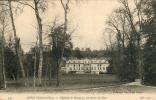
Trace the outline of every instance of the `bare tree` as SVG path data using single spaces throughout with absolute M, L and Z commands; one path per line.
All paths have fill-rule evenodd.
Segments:
M 13 29 L 14 38 L 15 42 L 15 50 L 18 57 L 19 63 L 21 68 L 22 76 L 24 79 L 26 78 L 23 64 L 22 57 L 21 53 L 23 53 L 21 51 L 20 38 L 18 38 L 15 24 L 14 19 L 12 5 L 12 0 L 8 0 L 9 13 L 10 13 L 12 27 Z M 26 81 L 25 84 L 26 86 Z
M 34 79 L 33 86 L 36 87 L 36 71 L 37 59 L 37 41 L 35 46 L 35 50 L 34 54 L 35 52 L 34 57 L 34 71 L 33 76 L 34 74 Z
M 38 74 L 39 84 L 41 84 L 42 71 L 43 63 L 43 49 L 42 36 L 42 22 L 39 12 L 39 7 L 38 9 L 39 1 L 41 0 L 34 0 L 35 10 L 34 8 L 36 17 L 38 24 L 38 29 L 39 43 L 39 54 L 40 52 L 39 65 Z
M 4 35 L 8 26 L 7 12 L 5 12 L 6 8 L 4 5 L 6 3 L 2 2 L 3 6 L 2 4 L 0 10 L 1 11 L 0 16 L 0 26 L 1 40 L 0 38 L 1 42 L 1 69 L 0 70 L 2 71 L 2 75 L 1 76 L 3 77 L 3 81 L 1 81 L 3 84 L 2 88 L 3 87 L 5 90 L 6 86 L 6 79 L 5 70 L 4 55 L 5 40 L 5 36 Z
M 121 9 L 117 9 L 113 14 L 114 15 L 110 16 L 107 22 L 108 28 L 107 26 L 106 31 L 110 32 L 108 33 L 110 34 L 109 36 L 109 44 L 110 44 L 109 47 L 106 48 L 109 48 L 109 52 L 111 53 L 110 55 L 112 59 L 111 60 L 112 66 L 115 68 L 112 68 L 116 71 L 120 68 L 116 68 L 122 66 L 122 63 L 120 62 L 123 62 L 125 56 L 124 56 L 125 54 L 124 53 L 126 45 L 127 39 L 129 36 L 127 29 L 125 27 L 127 24 L 127 22 L 124 15 L 120 12 L 122 11 Z M 111 41 L 113 40 L 111 39 L 110 38 L 112 38 L 112 36 L 110 36 L 112 34 L 112 33 L 116 35 L 117 36 L 113 39 L 115 41 Z M 114 52 L 118 52 L 117 54 Z
M 110 17 L 110 18 L 107 23 L 108 27 L 109 25 L 109 30 L 112 30 L 110 31 L 115 32 L 117 37 L 115 38 L 117 39 L 116 41 L 118 45 L 118 49 L 120 54 L 118 60 L 123 61 L 126 59 L 123 57 L 127 56 L 127 60 L 130 61 L 131 65 L 130 64 L 131 68 L 137 69 L 136 70 L 136 71 L 141 70 L 138 73 L 140 74 L 140 78 L 142 76 L 141 71 L 142 64 L 141 47 L 141 29 L 143 17 L 141 13 L 141 9 L 139 4 L 138 6 L 138 2 L 135 1 L 137 0 L 134 0 L 136 5 L 136 9 L 132 9 L 135 11 L 132 11 L 131 7 L 129 5 L 129 1 L 127 0 L 119 0 L 121 4 L 121 6 L 116 10 L 114 15 Z M 128 56 L 123 53 L 128 53 L 130 55 Z M 126 48 L 130 48 L 129 49 L 127 52 Z M 124 64 L 123 63 L 119 63 L 119 65 L 120 67 L 120 64 Z M 135 13 L 137 13 L 136 15 L 135 17 Z M 133 71 L 134 73 L 135 71 L 135 70 Z M 138 19 L 135 18 L 137 17 Z M 139 30 L 138 28 L 139 25 Z M 126 49 L 126 52 L 125 51 Z
M 38 76 L 39 85 L 41 85 L 42 74 L 43 62 L 43 39 L 42 41 L 43 33 L 43 28 L 42 21 L 40 13 L 40 10 L 44 12 L 46 9 L 47 5 L 46 4 L 46 0 L 33 0 L 33 3 L 32 1 L 28 1 L 16 0 L 16 2 L 20 3 L 20 4 L 28 6 L 33 9 L 35 14 L 38 26 L 38 30 L 39 44 L 39 61 Z M 32 4 L 28 3 L 31 2 L 32 2 Z
M 137 23 L 138 23 L 139 28 L 137 31 L 136 24 L 134 22 L 134 17 L 132 11 L 130 9 L 129 5 L 128 0 L 120 0 L 120 1 L 124 8 L 125 9 L 126 17 L 130 24 L 132 33 L 135 43 L 137 46 L 137 55 L 136 55 L 137 57 L 136 62 L 137 60 L 137 65 L 139 72 L 138 71 L 139 75 L 139 76 L 141 80 L 142 83 L 143 75 L 142 75 L 143 73 L 143 69 L 142 71 L 143 67 L 142 69 L 143 63 L 141 48 L 141 33 L 142 29 L 143 15 L 141 10 L 142 4 L 142 0 L 134 0 L 136 10 L 137 16 L 136 16 L 138 19 Z
M 1 41 L 1 45 L 2 49 L 1 47 L 2 53 L 2 66 L 3 70 L 4 84 L 4 88 L 6 88 L 6 81 L 5 74 L 5 70 L 4 57 L 4 52 L 5 40 L 4 36 L 5 30 L 5 26 L 6 28 L 5 23 L 5 18 L 3 19 L 2 17 L 2 34 L 1 38 L 2 36 Z
M 0 89 L 4 89 L 5 88 L 5 74 L 4 74 L 4 66 L 3 66 L 3 55 L 2 52 L 0 53 Z M 2 47 L 2 45 L 1 46 Z M 3 51 L 1 50 L 1 51 Z M 2 49 L 2 48 L 1 49 Z
M 141 48 L 142 42 L 141 44 L 142 40 L 142 34 L 143 28 L 142 30 L 144 20 L 143 11 L 142 11 L 144 7 L 143 4 L 143 0 L 134 0 L 135 5 L 138 19 L 138 24 L 139 28 L 138 35 L 136 36 L 138 36 L 137 40 L 138 50 L 138 64 L 139 74 L 141 81 L 142 85 L 143 84 L 144 76 L 143 64 L 143 60 L 142 47 Z

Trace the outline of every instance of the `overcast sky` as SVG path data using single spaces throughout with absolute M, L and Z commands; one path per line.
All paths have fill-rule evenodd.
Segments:
M 74 46 L 74 47 L 85 48 L 98 49 L 96 50 L 102 49 L 105 47 L 104 42 L 104 40 L 107 40 L 107 36 L 105 35 L 103 36 L 104 29 L 106 25 L 105 26 L 105 22 L 108 17 L 111 13 L 118 5 L 118 4 L 117 0 L 88 0 L 88 2 L 82 2 L 76 5 L 75 3 L 70 4 L 70 10 L 68 18 L 69 22 L 69 28 L 71 29 L 75 29 L 76 27 L 76 31 L 72 34 L 72 39 Z M 26 6 L 22 14 L 18 15 L 18 16 L 16 19 L 16 24 L 18 36 L 21 38 L 22 47 L 23 47 L 25 51 L 28 51 L 30 47 L 33 47 L 29 44 L 31 44 L 36 41 L 36 34 L 37 32 L 36 27 L 37 29 L 36 21 L 33 10 L 31 8 L 27 7 Z M 43 25 L 51 25 L 51 24 L 56 16 L 61 23 L 63 20 L 63 9 L 61 6 L 60 2 L 55 2 L 55 4 L 51 2 L 49 2 L 49 5 L 47 11 L 43 14 L 42 19 L 43 17 Z

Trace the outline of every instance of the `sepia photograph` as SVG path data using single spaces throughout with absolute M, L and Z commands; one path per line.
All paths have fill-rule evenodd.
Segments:
M 134 100 L 156 100 L 156 19 L 156 0 L 0 0 L 0 100 L 70 100 L 113 100 L 118 98 L 121 100 L 129 99 Z

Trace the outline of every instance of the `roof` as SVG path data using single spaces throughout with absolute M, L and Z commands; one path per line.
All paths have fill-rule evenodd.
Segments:
M 81 64 L 85 64 L 90 63 L 94 64 L 103 63 L 107 63 L 109 62 L 105 59 L 98 59 L 94 58 L 96 59 L 70 59 L 65 62 L 68 63 L 72 63 L 76 64 L 74 63 Z

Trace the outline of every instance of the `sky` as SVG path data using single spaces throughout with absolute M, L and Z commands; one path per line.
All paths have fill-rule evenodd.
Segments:
M 70 4 L 70 9 L 68 17 L 68 28 L 70 31 L 75 30 L 73 34 L 72 35 L 72 40 L 74 47 L 85 48 L 90 48 L 93 50 L 97 50 L 105 48 L 105 43 L 103 42 L 108 40 L 107 34 L 109 34 L 110 33 L 105 33 L 105 30 L 104 30 L 106 26 L 105 22 L 114 9 L 118 6 L 118 4 L 117 0 L 87 0 L 89 1 L 84 1 L 77 4 L 73 3 Z M 36 40 L 37 30 L 37 24 L 34 12 L 31 8 L 27 7 L 25 7 L 21 15 L 16 16 L 15 22 L 18 36 L 21 38 L 21 43 L 24 50 L 24 51 L 28 51 L 34 44 Z M 63 8 L 61 7 L 61 3 L 57 1 L 53 2 L 49 2 L 48 5 L 46 12 L 42 13 L 42 17 L 44 29 L 44 36 L 46 33 L 45 29 L 48 29 L 48 25 L 51 25 L 55 18 L 57 18 L 58 22 L 63 22 Z M 46 36 L 43 38 L 46 39 Z

